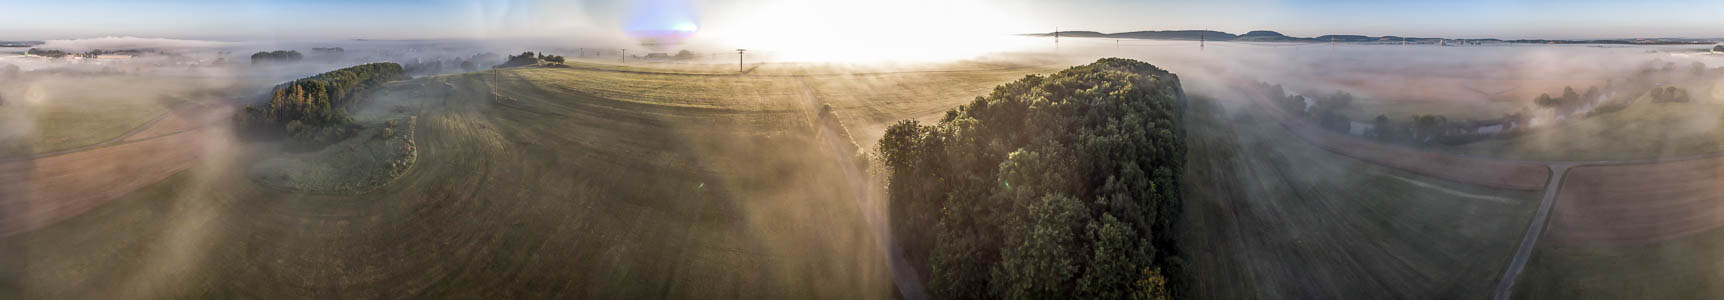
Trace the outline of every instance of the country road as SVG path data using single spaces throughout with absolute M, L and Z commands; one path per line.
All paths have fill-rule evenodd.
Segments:
M 1524 269 L 1537 242 L 1548 222 L 1548 216 L 1554 205 L 1556 196 L 1563 178 L 1567 172 L 1573 165 L 1569 164 L 1550 164 L 1552 174 L 1542 194 L 1540 205 L 1522 241 L 1503 276 L 1500 280 L 1493 299 L 1508 299 L 1512 293 L 1513 287 L 1519 275 Z

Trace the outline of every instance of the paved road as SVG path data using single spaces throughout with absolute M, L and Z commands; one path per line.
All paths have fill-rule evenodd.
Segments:
M 1513 286 L 1524 268 L 1536 243 L 1548 222 L 1548 215 L 1554 205 L 1556 196 L 1563 178 L 1569 169 L 1576 165 L 1571 163 L 1557 163 L 1549 165 L 1552 174 L 1544 190 L 1541 203 L 1515 255 L 1500 281 L 1493 298 L 1499 300 L 1508 299 L 1512 293 Z

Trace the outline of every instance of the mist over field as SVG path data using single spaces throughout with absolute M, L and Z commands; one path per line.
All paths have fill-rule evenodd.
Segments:
M 0 299 L 365 298 L 1121 299 L 1400 298 L 1710 299 L 1724 297 L 1724 270 L 1710 263 L 1724 246 L 1724 37 L 1705 36 L 1722 4 L 1666 0 L 1641 3 L 1370 2 L 1233 0 L 1185 3 L 905 0 L 861 2 L 768 0 L 107 2 L 8 3 L 0 23 Z

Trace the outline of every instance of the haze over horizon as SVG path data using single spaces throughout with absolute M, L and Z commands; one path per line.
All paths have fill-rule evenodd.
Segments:
M 417 39 L 611 38 L 625 31 L 655 26 L 699 32 L 695 39 L 756 42 L 770 36 L 823 36 L 880 39 L 909 33 L 977 36 L 1045 32 L 1055 29 L 1115 32 L 1150 30 L 1212 30 L 1241 33 L 1253 30 L 1271 30 L 1292 36 L 1340 34 L 1520 39 L 1721 38 L 1724 34 L 1707 29 L 1724 28 L 1724 1 L 1646 0 L 1625 7 L 1606 1 L 1510 1 L 1496 0 L 1418 1 L 1291 0 L 1159 1 L 1083 0 L 1052 3 L 1025 0 L 847 1 L 730 0 L 602 0 L 556 1 L 525 0 L 341 1 L 236 1 L 180 0 L 143 3 L 107 0 L 71 1 L 75 2 L 7 1 L 2 5 L 15 14 L 0 19 L 0 40 L 41 40 L 121 36 L 216 40 Z M 641 18 L 680 18 L 675 21 L 641 22 Z

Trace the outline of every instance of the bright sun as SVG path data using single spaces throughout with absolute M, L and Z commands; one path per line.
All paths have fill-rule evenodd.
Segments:
M 697 25 L 692 22 L 685 21 L 677 24 L 673 27 L 673 30 L 683 32 L 697 32 L 699 28 Z
M 1025 39 L 1010 35 L 1021 31 L 1008 21 L 1012 16 L 981 0 L 937 0 L 823 1 L 767 0 L 745 8 L 710 13 L 700 36 L 705 40 L 728 47 L 743 48 L 769 53 L 782 60 L 819 61 L 921 61 L 963 58 L 993 52 L 1007 51 L 1023 46 Z

